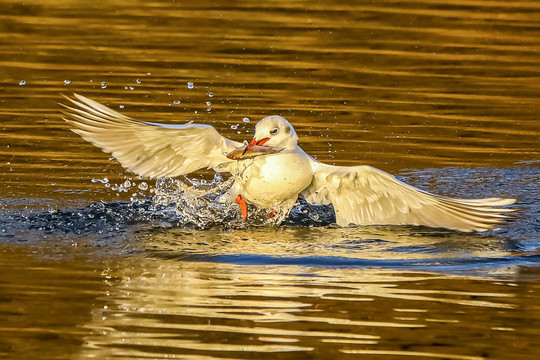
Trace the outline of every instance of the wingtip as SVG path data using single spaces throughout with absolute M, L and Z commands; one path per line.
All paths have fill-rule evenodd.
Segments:
M 72 104 L 77 105 L 77 101 L 72 97 L 67 94 L 63 93 L 60 93 L 60 96 L 64 98 L 64 99 L 68 101 Z M 72 111 L 75 109 L 71 106 L 62 102 L 59 101 L 56 103 L 65 109 Z M 62 113 L 69 116 L 71 114 L 69 113 L 68 113 L 64 110 L 62 110 Z M 76 93 L 71 94 L 77 98 L 80 96 L 80 95 Z
M 517 201 L 517 198 L 494 198 L 493 206 L 505 206 L 513 204 Z
M 72 101 L 73 101 L 73 100 L 72 96 L 76 97 L 79 95 L 76 93 L 68 94 L 64 93 L 60 93 L 60 96 L 67 100 Z
M 58 94 L 65 99 L 71 102 L 76 104 L 77 100 L 84 102 L 85 102 L 91 99 L 77 93 L 67 94 L 63 93 Z M 59 104 L 64 106 L 66 105 L 60 102 L 56 102 Z

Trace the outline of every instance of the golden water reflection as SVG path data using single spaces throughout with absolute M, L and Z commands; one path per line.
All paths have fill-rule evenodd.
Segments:
M 393 173 L 406 168 L 492 166 L 503 167 L 537 163 L 540 150 L 539 94 L 540 62 L 535 49 L 539 46 L 538 5 L 528 0 L 498 3 L 477 1 L 452 3 L 436 0 L 427 2 L 382 0 L 375 3 L 344 4 L 333 1 L 260 4 L 256 2 L 204 1 L 195 4 L 116 0 L 96 6 L 85 1 L 44 1 L 31 5 L 9 0 L 0 4 L 0 22 L 5 41 L 0 44 L 0 83 L 5 95 L 0 105 L 3 132 L 0 136 L 3 180 L 8 186 L 0 188 L 0 196 L 59 197 L 83 197 L 93 176 L 119 180 L 126 174 L 117 163 L 70 132 L 59 116 L 60 93 L 79 92 L 142 120 L 182 123 L 192 121 L 212 124 L 226 136 L 242 141 L 251 137 L 255 121 L 269 114 L 281 114 L 292 122 L 301 138 L 301 147 L 322 161 L 344 165 L 368 164 Z M 92 188 L 102 199 L 116 196 L 103 189 Z M 187 82 L 195 83 L 193 89 L 188 89 Z
M 455 359 L 535 359 L 539 357 L 538 182 L 540 115 L 540 7 L 537 1 L 423 0 L 332 1 L 155 1 L 5 0 L 0 3 L 0 218 L 0 358 L 55 359 L 93 358 L 276 359 L 318 358 L 353 359 L 436 358 Z M 176 123 L 194 122 L 210 124 L 234 140 L 250 139 L 256 120 L 277 113 L 289 119 L 299 134 L 301 147 L 321 161 L 343 165 L 366 164 L 406 176 L 408 182 L 427 190 L 448 195 L 520 196 L 521 218 L 498 233 L 484 236 L 411 228 L 336 229 L 299 227 L 192 230 L 160 226 L 141 228 L 116 214 L 112 232 L 90 231 L 76 216 L 89 203 L 130 199 L 131 193 L 111 190 L 128 179 L 139 182 L 112 159 L 71 132 L 59 116 L 61 94 L 81 93 L 141 120 Z M 62 209 L 73 206 L 73 216 L 56 216 L 48 224 L 47 209 L 37 217 L 38 225 L 25 218 L 27 208 Z
M 320 269 L 291 266 L 252 266 L 240 267 L 228 264 L 146 260 L 132 268 L 109 274 L 119 280 L 110 286 L 105 307 L 93 310 L 93 321 L 85 325 L 95 334 L 87 337 L 83 356 L 110 357 L 140 357 L 160 353 L 197 355 L 201 352 L 216 358 L 243 358 L 247 352 L 265 358 L 263 354 L 278 352 L 285 358 L 293 358 L 297 352 L 308 354 L 315 351 L 321 357 L 338 351 L 345 354 L 377 352 L 391 354 L 398 350 L 410 356 L 445 337 L 447 342 L 454 336 L 464 336 L 463 332 L 484 332 L 496 337 L 499 332 L 505 335 L 510 325 L 505 317 L 515 312 L 513 283 L 425 273 L 387 271 L 374 269 Z M 465 347 L 458 349 L 451 347 L 433 356 L 443 358 L 470 359 L 485 357 L 479 349 Z M 497 309 L 498 316 L 482 320 L 482 325 L 474 323 L 488 314 L 490 308 Z M 456 290 L 448 290 L 448 283 L 466 285 Z M 495 330 L 504 327 L 505 331 Z
M 538 299 L 540 289 L 534 269 L 515 267 L 513 271 L 497 277 L 466 276 L 362 266 L 334 267 L 287 265 L 240 265 L 224 262 L 191 261 L 172 256 L 168 259 L 142 247 L 137 250 L 127 243 L 115 252 L 113 243 L 103 248 L 94 242 L 75 238 L 52 237 L 40 244 L 0 244 L 0 270 L 3 275 L 0 285 L 1 348 L 9 349 L 9 354 L 38 359 L 43 352 L 59 358 L 139 358 L 168 357 L 221 359 L 238 358 L 269 358 L 328 357 L 353 358 L 359 354 L 373 356 L 392 355 L 460 359 L 525 357 L 537 353 Z M 55 246 L 43 247 L 50 240 Z
M 239 255 L 244 257 L 257 256 L 279 257 L 286 256 L 301 259 L 332 257 L 344 259 L 385 260 L 411 260 L 418 264 L 425 260 L 439 260 L 477 257 L 494 258 L 506 256 L 515 249 L 517 243 L 503 237 L 464 233 L 435 229 L 397 226 L 337 227 L 304 227 L 300 226 L 282 227 L 266 227 L 249 227 L 245 229 L 232 229 L 212 228 L 203 230 L 183 229 L 157 229 L 141 235 L 140 243 L 147 252 L 157 257 L 184 259 L 197 259 L 197 255 L 216 257 L 215 258 Z

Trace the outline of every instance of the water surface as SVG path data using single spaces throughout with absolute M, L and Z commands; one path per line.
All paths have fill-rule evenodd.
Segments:
M 540 172 L 540 101 L 540 6 L 534 1 L 358 1 L 350 4 L 334 1 L 213 2 L 111 1 L 105 3 L 74 0 L 27 2 L 5 0 L 0 3 L 0 179 L 0 358 L 63 359 L 92 358 L 275 359 L 345 358 L 386 359 L 535 359 L 539 357 Z M 339 165 L 367 164 L 395 174 L 401 179 L 425 190 L 454 197 L 518 197 L 519 215 L 499 230 L 481 234 L 466 234 L 436 229 L 390 226 L 339 228 L 332 225 L 332 209 L 299 205 L 281 228 L 258 222 L 242 223 L 236 207 L 219 208 L 198 195 L 225 180 L 204 172 L 181 178 L 183 194 L 170 194 L 170 185 L 136 178 L 108 156 L 73 134 L 61 119 L 58 102 L 75 91 L 140 120 L 181 123 L 192 121 L 214 125 L 224 135 L 240 141 L 251 138 L 254 124 L 265 115 L 279 114 L 290 120 L 300 136 L 300 145 L 319 160 Z

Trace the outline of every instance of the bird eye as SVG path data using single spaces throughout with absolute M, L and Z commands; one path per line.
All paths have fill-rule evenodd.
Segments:
M 275 128 L 271 130 L 270 133 L 272 135 L 274 135 L 278 133 L 278 128 Z

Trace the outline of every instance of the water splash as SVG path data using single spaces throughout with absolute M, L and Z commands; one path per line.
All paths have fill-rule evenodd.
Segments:
M 249 222 L 241 219 L 239 206 L 233 203 L 220 201 L 221 197 L 226 194 L 232 185 L 234 178 L 224 179 L 221 174 L 216 173 L 211 181 L 186 177 L 182 180 L 161 178 L 157 180 L 153 190 L 154 196 L 150 197 L 155 215 L 165 211 L 170 211 L 174 209 L 176 220 L 176 226 L 193 227 L 202 229 L 217 226 L 232 228 L 244 228 L 248 226 L 267 226 L 282 222 L 286 216 L 269 218 L 267 209 L 261 209 L 249 205 Z M 310 205 L 300 200 L 297 206 L 286 221 L 288 225 L 326 225 L 335 221 L 332 206 L 322 206 Z
M 193 226 L 199 228 L 206 228 L 210 226 L 221 224 L 234 224 L 238 214 L 238 208 L 232 204 L 219 202 L 219 197 L 224 194 L 232 185 L 233 179 L 224 180 L 220 174 L 216 173 L 211 182 L 204 179 L 196 179 L 185 176 L 183 180 L 163 178 L 157 180 L 153 191 L 154 195 L 151 199 L 153 207 L 157 212 L 173 208 L 178 219 L 182 224 L 182 226 Z
M 212 180 L 190 178 L 186 176 L 181 179 L 158 179 L 153 187 L 147 183 L 129 178 L 118 184 L 111 183 L 108 179 L 91 179 L 95 183 L 100 183 L 119 194 L 124 193 L 130 194 L 130 201 L 96 202 L 83 208 L 67 207 L 60 209 L 34 210 L 4 209 L 0 217 L 0 228 L 7 229 L 0 234 L 0 238 L 16 240 L 33 237 L 25 236 L 29 232 L 38 232 L 42 234 L 75 234 L 81 236 L 96 235 L 113 238 L 144 229 L 159 229 L 178 228 L 207 229 L 215 227 L 241 229 L 252 227 L 275 225 L 279 217 L 269 218 L 267 210 L 248 205 L 249 217 L 247 222 L 241 218 L 239 205 L 233 203 L 220 201 L 220 197 L 229 190 L 233 182 L 233 178 L 224 179 L 218 172 Z M 322 226 L 335 222 L 332 206 L 322 206 L 310 205 L 301 199 L 282 224 L 287 225 Z
M 249 217 L 247 221 L 242 220 L 238 204 L 219 201 L 221 196 L 227 192 L 232 184 L 232 178 L 223 178 L 221 174 L 217 174 L 210 180 L 185 176 L 179 179 L 160 179 L 151 185 L 139 178 L 127 178 L 116 185 L 107 178 L 96 178 L 91 181 L 123 196 L 130 195 L 130 201 L 97 202 L 82 208 L 65 207 L 61 209 L 41 210 L 28 210 L 29 199 L 20 199 L 20 205 L 13 204 L 13 200 L 2 199 L 5 205 L 0 209 L 0 239 L 29 239 L 24 233 L 37 231 L 43 234 L 56 234 L 68 233 L 82 236 L 108 234 L 113 238 L 119 234 L 147 229 L 173 228 L 206 229 L 217 227 L 228 229 L 240 229 L 269 226 L 276 223 L 276 218 L 268 218 L 268 210 L 248 206 Z M 494 233 L 499 237 L 532 239 L 521 243 L 521 250 L 533 250 L 537 248 L 537 235 L 540 230 L 538 223 L 539 213 L 538 200 L 538 172 L 537 168 L 499 169 L 488 168 L 471 170 L 450 168 L 414 171 L 411 178 L 404 174 L 403 180 L 418 186 L 430 182 L 431 177 L 437 179 L 437 190 L 443 194 L 451 192 L 462 197 L 485 196 L 496 191 L 501 194 L 512 194 L 520 198 L 519 204 L 523 209 L 519 216 Z M 311 205 L 300 199 L 287 217 L 281 224 L 285 226 L 325 226 L 336 222 L 332 205 Z M 456 191 L 455 182 L 463 177 L 475 182 L 469 187 L 462 188 L 462 194 Z M 482 182 L 488 175 L 493 181 L 489 183 Z M 474 189 L 475 193 L 468 193 L 469 189 Z

